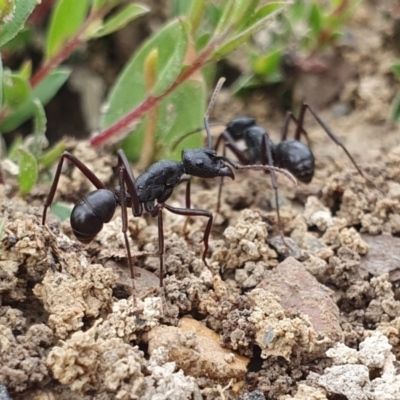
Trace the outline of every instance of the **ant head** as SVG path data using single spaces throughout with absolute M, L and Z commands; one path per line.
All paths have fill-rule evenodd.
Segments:
M 278 144 L 275 149 L 275 156 L 278 163 L 279 161 L 279 166 L 289 171 L 300 181 L 304 183 L 310 183 L 314 175 L 315 159 L 313 154 L 309 146 L 296 140 L 291 140 L 289 141 L 284 141 Z
M 234 174 L 230 167 L 226 166 L 223 162 L 219 156 L 218 158 L 216 151 L 207 149 L 197 148 L 199 149 L 187 149 L 182 151 L 182 161 L 185 174 L 191 175 L 204 178 L 212 178 L 220 176 L 227 176 L 234 179 Z

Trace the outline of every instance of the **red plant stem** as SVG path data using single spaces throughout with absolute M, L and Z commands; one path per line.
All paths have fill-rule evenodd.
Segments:
M 177 78 L 168 89 L 160 95 L 156 96 L 149 95 L 146 99 L 133 110 L 124 117 L 91 139 L 90 142 L 93 147 L 100 146 L 109 140 L 114 136 L 127 129 L 133 122 L 160 102 L 171 93 L 194 73 L 208 62 L 210 61 L 209 57 L 213 52 L 219 41 L 214 40 L 207 46 L 187 68 L 183 70 Z
M 332 14 L 339 17 L 340 16 L 344 13 L 349 6 L 349 1 L 347 0 L 342 0 L 342 1 L 333 12 Z
M 101 10 L 99 9 L 89 15 L 87 19 L 77 32 L 60 50 L 57 54 L 45 62 L 36 72 L 30 81 L 32 88 L 36 87 L 43 80 L 60 64 L 67 58 L 68 58 L 77 46 L 82 43 L 85 33 L 87 29 L 96 19 L 101 18 L 103 14 L 105 14 L 106 10 Z

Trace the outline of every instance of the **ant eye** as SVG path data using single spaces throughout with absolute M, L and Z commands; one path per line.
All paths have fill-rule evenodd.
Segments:
M 204 161 L 200 159 L 197 159 L 195 163 L 196 163 L 197 167 L 198 165 L 199 167 L 204 165 Z

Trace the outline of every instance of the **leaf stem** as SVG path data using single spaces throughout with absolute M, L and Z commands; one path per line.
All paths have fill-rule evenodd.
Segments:
M 75 49 L 83 42 L 86 31 L 91 24 L 96 20 L 103 17 L 107 11 L 104 7 L 103 9 L 98 9 L 91 12 L 86 20 L 80 28 L 72 38 L 62 47 L 58 53 L 51 58 L 46 61 L 36 72 L 33 76 L 30 81 L 32 88 L 36 87 L 42 81 L 60 64 L 67 58 L 68 58 Z
M 133 122 L 158 104 L 184 82 L 199 69 L 209 62 L 211 61 L 211 56 L 222 38 L 219 38 L 212 41 L 206 47 L 189 66 L 184 67 L 174 83 L 161 94 L 157 96 L 150 95 L 140 104 L 133 110 L 124 117 L 92 138 L 90 141 L 91 145 L 95 147 L 103 144 L 123 131 L 126 131 Z

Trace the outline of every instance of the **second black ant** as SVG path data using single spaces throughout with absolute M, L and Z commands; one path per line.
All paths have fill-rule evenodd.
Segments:
M 194 216 L 202 216 L 208 219 L 203 237 L 204 249 L 202 256 L 203 261 L 207 265 L 206 257 L 208 248 L 208 242 L 213 220 L 213 215 L 209 210 L 195 209 L 191 208 L 190 199 L 190 176 L 203 178 L 228 177 L 234 179 L 233 169 L 248 169 L 282 173 L 295 183 L 297 182 L 290 173 L 278 167 L 270 165 L 251 164 L 241 165 L 228 159 L 224 156 L 218 156 L 216 152 L 212 147 L 212 143 L 208 120 L 210 110 L 223 83 L 221 78 L 214 92 L 204 118 L 204 123 L 208 139 L 208 147 L 182 150 L 182 161 L 161 160 L 153 164 L 149 168 L 136 178 L 122 149 L 117 152 L 118 160 L 118 178 L 119 186 L 112 192 L 106 189 L 104 185 L 88 167 L 72 154 L 65 151 L 60 158 L 52 185 L 44 205 L 42 224 L 46 223 L 47 211 L 53 201 L 61 174 L 63 163 L 66 158 L 86 176 L 96 189 L 88 194 L 73 208 L 70 219 L 72 229 L 77 239 L 83 243 L 90 243 L 103 228 L 103 224 L 109 222 L 115 213 L 117 206 L 121 206 L 122 218 L 122 228 L 133 287 L 135 277 L 131 252 L 127 235 L 128 223 L 127 208 L 131 208 L 134 217 L 138 217 L 147 211 L 152 216 L 158 218 L 159 270 L 160 287 L 163 288 L 164 262 L 164 243 L 163 220 L 162 212 L 164 208 L 173 213 L 189 217 Z M 186 208 L 171 207 L 166 202 L 172 194 L 175 187 L 182 183 L 186 183 Z M 132 297 L 135 301 L 135 291 Z
M 264 128 L 256 124 L 255 118 L 245 117 L 235 119 L 228 123 L 225 129 L 218 137 L 214 147 L 216 151 L 223 145 L 223 155 L 226 156 L 226 149 L 230 150 L 242 165 L 259 164 L 278 167 L 287 170 L 302 183 L 310 183 L 313 178 L 315 169 L 315 157 L 309 145 L 308 135 L 303 126 L 306 110 L 310 113 L 332 141 L 341 147 L 360 175 L 372 186 L 381 192 L 371 180 L 365 175 L 341 141 L 324 122 L 310 105 L 303 103 L 297 119 L 292 112 L 287 112 L 282 129 L 280 141 L 276 144 L 272 141 Z M 271 170 L 271 180 L 274 191 L 278 223 L 280 233 L 283 239 L 282 226 L 279 209 L 278 188 L 275 175 Z M 294 139 L 288 139 L 289 125 L 292 120 L 296 125 Z M 219 188 L 217 204 L 217 213 L 220 209 L 223 178 L 222 176 Z M 243 140 L 247 147 L 243 150 L 238 147 L 238 140 Z M 306 138 L 307 144 L 301 142 L 302 134 Z M 181 139 L 203 128 L 185 134 Z M 212 125 L 221 125 L 217 123 Z

